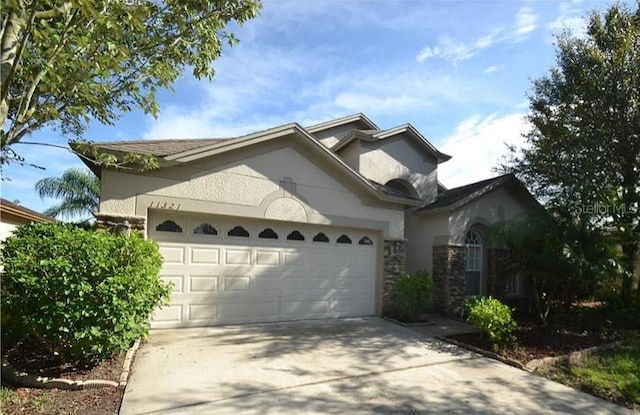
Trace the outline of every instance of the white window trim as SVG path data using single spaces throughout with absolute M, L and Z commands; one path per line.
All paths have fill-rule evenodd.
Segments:
M 479 274 L 478 288 L 478 292 L 474 293 L 466 293 L 467 296 L 477 296 L 482 294 L 482 287 L 484 278 L 483 253 L 483 248 L 482 237 L 478 231 L 473 229 L 468 231 L 465 237 L 466 256 L 465 259 L 465 279 L 468 272 L 474 272 Z M 473 248 L 478 255 L 475 262 L 479 264 L 479 268 L 477 267 L 471 269 L 469 266 L 470 252 L 470 248 Z

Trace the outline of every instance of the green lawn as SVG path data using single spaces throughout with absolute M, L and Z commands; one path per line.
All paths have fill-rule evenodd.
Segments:
M 542 374 L 555 380 L 634 409 L 640 409 L 640 335 L 626 341 L 618 348 L 583 358 L 578 364 L 570 366 L 560 366 L 544 369 Z

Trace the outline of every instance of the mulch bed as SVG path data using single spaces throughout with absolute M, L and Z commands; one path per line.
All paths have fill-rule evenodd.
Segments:
M 521 324 L 516 334 L 517 340 L 517 346 L 512 348 L 505 348 L 495 351 L 489 341 L 479 333 L 466 333 L 447 336 L 459 342 L 469 344 L 484 350 L 495 352 L 501 356 L 515 360 L 525 364 L 531 360 L 564 355 L 583 349 L 608 343 L 619 339 L 616 338 L 592 335 L 557 328 L 540 326 L 532 324 Z
M 119 409 L 125 388 L 108 388 L 80 390 L 76 391 L 52 389 L 37 389 L 25 388 L 7 384 L 3 381 L 2 414 L 42 415 L 47 414 L 117 414 Z M 80 368 L 70 364 L 62 364 L 53 357 L 42 356 L 26 347 L 19 353 L 10 353 L 8 357 L 10 362 L 17 370 L 40 376 L 59 377 L 75 380 L 86 380 L 93 379 L 110 380 L 118 382 L 122 371 L 125 353 L 120 354 L 92 368 Z

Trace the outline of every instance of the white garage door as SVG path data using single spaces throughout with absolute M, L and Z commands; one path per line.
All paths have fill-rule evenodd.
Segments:
M 372 315 L 374 310 L 377 241 L 373 232 L 343 228 L 294 224 L 283 222 L 250 221 L 246 219 L 181 215 L 163 211 L 150 215 L 149 237 L 158 241 L 164 260 L 160 278 L 174 283 L 171 304 L 154 313 L 151 326 L 155 328 L 167 328 L 320 318 Z

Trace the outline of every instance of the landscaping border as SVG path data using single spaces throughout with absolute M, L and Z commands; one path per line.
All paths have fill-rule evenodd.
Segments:
M 534 359 L 524 364 L 513 359 L 503 357 L 497 354 L 477 347 L 466 343 L 442 336 L 434 336 L 438 339 L 480 354 L 487 357 L 497 360 L 525 371 L 533 373 L 542 367 L 554 365 L 561 363 L 575 364 L 581 358 L 592 354 L 598 352 L 612 349 L 622 344 L 622 340 L 614 342 L 582 349 L 568 354 L 559 356 L 547 357 L 540 359 Z
M 612 349 L 622 344 L 622 341 L 618 341 L 596 346 L 595 346 L 576 351 L 566 355 L 551 357 L 547 357 L 540 359 L 534 359 L 528 362 L 525 366 L 526 370 L 533 372 L 538 370 L 539 368 L 559 364 L 567 364 L 572 365 L 577 363 L 582 358 L 593 354 L 594 353 Z
M 110 387 L 117 388 L 126 386 L 130 370 L 131 363 L 135 353 L 139 347 L 140 341 L 136 340 L 130 349 L 127 351 L 123 365 L 123 369 L 119 378 L 119 382 L 99 379 L 93 380 L 73 380 L 61 378 L 53 378 L 30 375 L 25 372 L 18 372 L 9 362 L 6 354 L 2 358 L 2 377 L 17 385 L 30 388 L 47 389 L 77 390 L 106 388 Z

